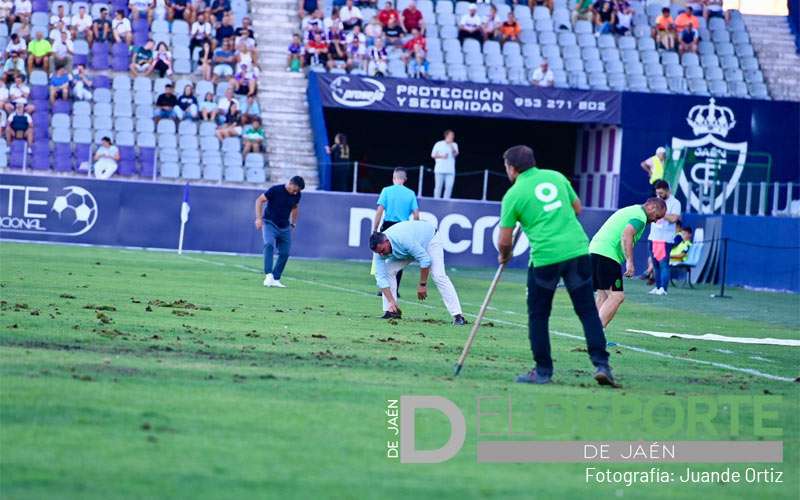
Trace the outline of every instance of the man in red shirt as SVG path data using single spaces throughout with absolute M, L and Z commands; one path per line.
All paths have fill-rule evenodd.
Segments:
M 401 23 L 406 32 L 411 33 L 413 29 L 417 29 L 422 33 L 424 33 L 424 29 L 423 16 L 421 11 L 417 9 L 416 5 L 414 0 L 410 0 L 407 8 L 402 11 L 402 21 Z
M 397 20 L 401 17 L 398 11 L 394 9 L 391 0 L 387 0 L 385 4 L 383 9 L 378 13 L 378 19 L 381 24 L 385 27 L 389 24 L 390 19 L 394 16 Z
M 691 7 L 687 7 L 685 11 L 677 16 L 675 20 L 675 27 L 678 34 L 682 32 L 691 24 L 695 30 L 699 30 L 699 22 L 696 16 L 694 16 L 693 11 Z
M 305 58 L 305 66 L 320 65 L 324 67 L 328 66 L 328 54 L 329 52 L 328 43 L 322 39 L 322 33 L 318 32 L 315 32 L 312 40 L 309 40 L 306 45 Z
M 426 44 L 426 39 L 420 32 L 416 27 L 411 31 L 412 37 L 405 43 L 403 47 L 408 53 L 407 55 L 412 55 L 416 52 L 418 48 L 426 52 L 427 51 Z

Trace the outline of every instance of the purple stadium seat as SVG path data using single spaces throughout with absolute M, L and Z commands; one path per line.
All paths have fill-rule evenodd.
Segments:
M 49 139 L 49 129 L 46 125 L 42 126 L 38 126 L 34 125 L 34 129 L 33 133 L 34 139 L 34 146 L 35 146 L 42 141 L 46 143 Z
M 44 85 L 31 85 L 31 93 L 30 95 L 32 100 L 36 100 L 47 99 L 49 96 L 49 91 L 48 86 Z
M 72 105 L 71 101 L 56 100 L 53 106 L 53 113 L 62 113 L 69 114 L 71 113 Z
M 48 153 L 43 154 L 33 155 L 31 158 L 30 165 L 31 169 L 36 170 L 50 170 L 50 157 Z
M 35 112 L 40 113 L 48 114 L 50 109 L 50 104 L 48 98 L 40 98 L 38 99 L 32 99 L 32 104 L 35 106 L 36 110 Z
M 79 167 L 81 163 L 90 160 L 91 153 L 91 149 L 89 144 L 75 144 L 74 163 L 73 163 L 75 170 Z
M 72 154 L 70 144 L 64 143 L 56 143 L 55 145 L 54 160 L 54 167 L 57 172 L 68 172 L 73 170 L 73 166 L 71 160 L 71 156 Z
M 44 12 L 46 13 L 50 11 L 49 6 L 49 2 L 46 0 L 33 0 L 32 5 L 32 12 Z
M 112 80 L 106 75 L 95 75 L 92 80 L 93 85 L 95 89 L 99 88 L 103 88 L 110 89 L 112 86 Z
M 89 62 L 89 58 L 88 55 L 84 54 L 74 54 L 73 57 L 73 64 L 77 66 L 77 65 L 81 64 L 83 65 L 88 66 Z
M 136 165 L 135 160 L 129 159 L 131 160 L 120 160 L 118 165 L 117 174 L 122 176 L 129 177 L 136 173 Z
M 142 32 L 149 33 L 150 27 L 148 22 L 146 18 L 139 17 L 141 18 L 133 21 L 133 25 L 132 28 L 135 33 Z
M 112 56 L 116 56 L 120 55 L 124 56 L 129 53 L 129 48 L 127 44 L 123 43 L 114 43 L 111 50 Z
M 14 140 L 10 145 L 9 164 L 9 168 L 15 168 L 19 169 L 23 168 L 24 158 L 26 146 L 26 142 L 18 140 Z
M 108 70 L 110 67 L 109 58 L 108 54 L 97 54 L 92 56 L 91 64 L 91 68 L 95 70 Z
M 134 45 L 139 46 L 143 46 L 148 40 L 149 36 L 149 32 L 147 31 L 142 31 L 138 32 L 134 32 Z
M 116 54 L 112 56 L 112 61 L 111 66 L 114 71 L 124 71 L 128 70 L 130 63 L 129 58 L 127 53 L 121 56 Z
M 139 157 L 138 159 L 140 176 L 146 178 L 152 178 L 154 171 L 154 167 L 155 149 L 153 148 L 141 147 L 139 151 Z

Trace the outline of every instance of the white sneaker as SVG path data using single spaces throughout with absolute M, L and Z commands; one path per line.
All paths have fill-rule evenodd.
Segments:
M 263 284 L 263 286 L 267 287 L 271 287 L 274 286 L 275 281 L 272 274 L 267 274 L 264 279 Z
M 660 294 L 659 290 L 661 290 L 658 288 L 654 288 L 648 292 L 649 294 L 654 295 L 658 295 Z
M 273 280 L 272 284 L 270 285 L 273 287 L 282 288 L 286 288 L 286 286 L 281 283 L 280 280 Z
M 669 295 L 668 294 L 668 292 L 663 288 L 659 288 L 658 291 L 658 295 L 663 296 Z

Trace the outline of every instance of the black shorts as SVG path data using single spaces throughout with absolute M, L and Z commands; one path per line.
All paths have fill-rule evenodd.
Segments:
M 602 290 L 623 291 L 623 283 L 621 265 L 614 260 L 602 255 L 596 254 L 591 254 L 593 281 L 593 286 L 594 290 Z
M 400 222 L 401 221 L 388 221 L 384 220 L 380 228 L 380 231 L 383 232 L 394 225 Z

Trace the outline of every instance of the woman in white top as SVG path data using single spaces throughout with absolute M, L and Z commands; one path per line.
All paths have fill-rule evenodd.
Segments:
M 434 198 L 451 199 L 455 176 L 455 160 L 459 153 L 458 145 L 454 141 L 455 134 L 451 129 L 444 132 L 444 139 L 437 142 L 432 149 L 431 156 L 435 161 L 435 166 L 434 171 L 435 175 Z
M 117 10 L 115 17 L 112 21 L 112 29 L 115 42 L 119 43 L 123 42 L 131 46 L 133 39 L 132 34 L 132 28 L 129 19 L 125 15 L 123 10 Z

